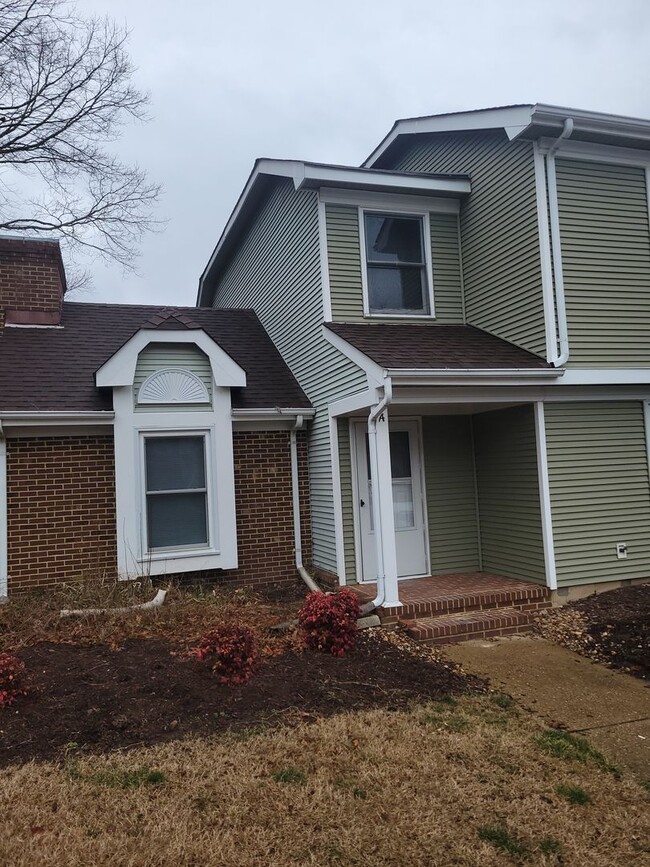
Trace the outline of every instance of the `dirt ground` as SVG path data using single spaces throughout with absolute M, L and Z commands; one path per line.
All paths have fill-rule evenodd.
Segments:
M 590 596 L 559 608 L 549 610 L 540 615 L 537 626 L 538 633 L 579 653 L 643 679 L 650 679 L 650 583 L 618 589 Z
M 407 707 L 414 700 L 425 701 L 483 687 L 481 681 L 459 674 L 454 664 L 415 656 L 375 632 L 361 633 L 356 650 L 341 659 L 323 653 L 286 651 L 265 658 L 261 669 L 244 687 L 221 686 L 207 667 L 188 657 L 184 649 L 159 639 L 129 639 L 114 649 L 106 645 L 85 646 L 47 643 L 22 648 L 19 653 L 32 677 L 30 694 L 0 714 L 0 764 L 59 756 L 72 744 L 97 752 L 155 743 L 195 735 L 309 721 L 345 711 L 378 708 L 395 710 Z

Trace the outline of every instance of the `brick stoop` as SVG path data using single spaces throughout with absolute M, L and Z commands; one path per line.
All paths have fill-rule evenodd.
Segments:
M 400 596 L 402 603 L 401 608 L 383 608 L 378 611 L 383 626 L 402 626 L 411 637 L 422 642 L 440 644 L 485 637 L 492 637 L 531 630 L 534 613 L 552 605 L 549 590 L 544 586 L 530 582 L 485 573 L 433 576 L 400 582 Z
M 513 608 L 499 608 L 491 611 L 470 611 L 402 622 L 407 634 L 415 640 L 425 644 L 442 644 L 455 643 L 472 639 L 487 638 L 523 633 L 531 630 L 533 618 L 531 612 Z

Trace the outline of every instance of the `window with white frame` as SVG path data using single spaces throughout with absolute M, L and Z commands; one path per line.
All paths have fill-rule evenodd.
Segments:
M 207 448 L 207 433 L 188 433 L 176 434 L 143 434 L 144 466 L 145 528 L 146 550 L 152 552 L 169 549 L 192 549 L 208 547 L 214 542 L 210 538 L 210 512 L 211 506 L 208 481 Z
M 432 314 L 430 270 L 427 266 L 426 216 L 372 211 L 362 211 L 365 252 L 365 269 L 368 313 L 378 315 L 421 315 L 428 316 Z

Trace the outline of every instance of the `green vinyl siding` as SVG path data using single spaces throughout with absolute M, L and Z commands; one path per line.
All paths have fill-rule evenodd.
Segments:
M 552 403 L 545 405 L 546 440 L 554 543 L 558 585 L 563 586 L 650 577 L 650 490 L 643 407 L 640 401 Z M 628 559 L 617 559 L 615 545 L 622 541 L 628 545 Z
M 431 565 L 432 574 L 477 571 L 480 567 L 476 503 L 476 496 L 471 425 L 471 418 L 467 416 L 433 416 L 423 418 L 423 452 Z
M 151 343 L 139 353 L 136 368 L 133 387 L 134 401 L 137 409 L 149 411 L 198 411 L 211 409 L 211 404 L 147 404 L 143 406 L 138 406 L 138 392 L 144 381 L 152 374 L 160 370 L 172 368 L 188 370 L 195 374 L 203 383 L 208 390 L 208 394 L 212 397 L 212 373 L 209 359 L 202 350 L 195 346 L 187 344 L 161 343 Z
M 534 415 L 531 405 L 477 414 L 474 418 L 474 431 L 483 571 L 542 583 L 546 581 L 541 520 Z
M 346 576 L 347 583 L 355 583 L 356 577 L 355 540 L 352 469 L 351 454 L 350 423 L 348 418 L 338 419 L 339 463 L 342 503 L 342 515 Z
M 570 351 L 569 366 L 650 366 L 650 236 L 645 171 L 641 168 L 559 158 L 556 162 L 562 255 Z
M 483 131 L 474 133 L 441 133 L 408 143 L 395 163 L 380 166 L 402 171 L 468 173 L 471 177 L 472 193 L 462 204 L 460 218 L 466 321 L 539 355 L 545 356 L 545 335 L 533 152 L 531 141 L 509 142 L 504 132 Z
M 363 259 L 361 254 L 359 230 L 359 211 L 357 207 L 342 205 L 326 204 L 326 220 L 329 278 L 333 321 L 355 322 L 364 320 L 363 303 L 362 276 Z M 461 270 L 459 248 L 458 217 L 454 214 L 429 213 L 434 293 L 435 321 L 439 323 L 463 323 Z M 385 318 L 373 314 L 372 321 L 394 321 L 391 317 Z M 417 321 L 422 321 L 422 317 L 412 317 Z
M 328 413 L 327 404 L 337 398 L 364 389 L 365 377 L 359 369 L 332 346 L 322 335 L 323 309 L 319 240 L 317 194 L 310 190 L 296 191 L 292 182 L 284 179 L 274 184 L 257 210 L 255 218 L 216 283 L 214 307 L 253 308 L 260 320 L 316 410 L 316 416 L 309 426 L 309 464 L 314 565 L 334 574 L 337 572 Z

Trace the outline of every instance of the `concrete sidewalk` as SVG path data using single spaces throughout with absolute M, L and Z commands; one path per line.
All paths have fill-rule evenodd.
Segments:
M 490 641 L 478 640 L 445 647 L 449 657 L 463 665 L 468 671 L 489 676 L 492 687 L 510 695 L 522 706 L 536 713 L 550 724 L 563 724 L 568 730 L 584 735 L 615 764 L 628 768 L 643 782 L 650 782 L 650 689 L 646 682 L 607 668 L 541 638 L 514 636 Z

